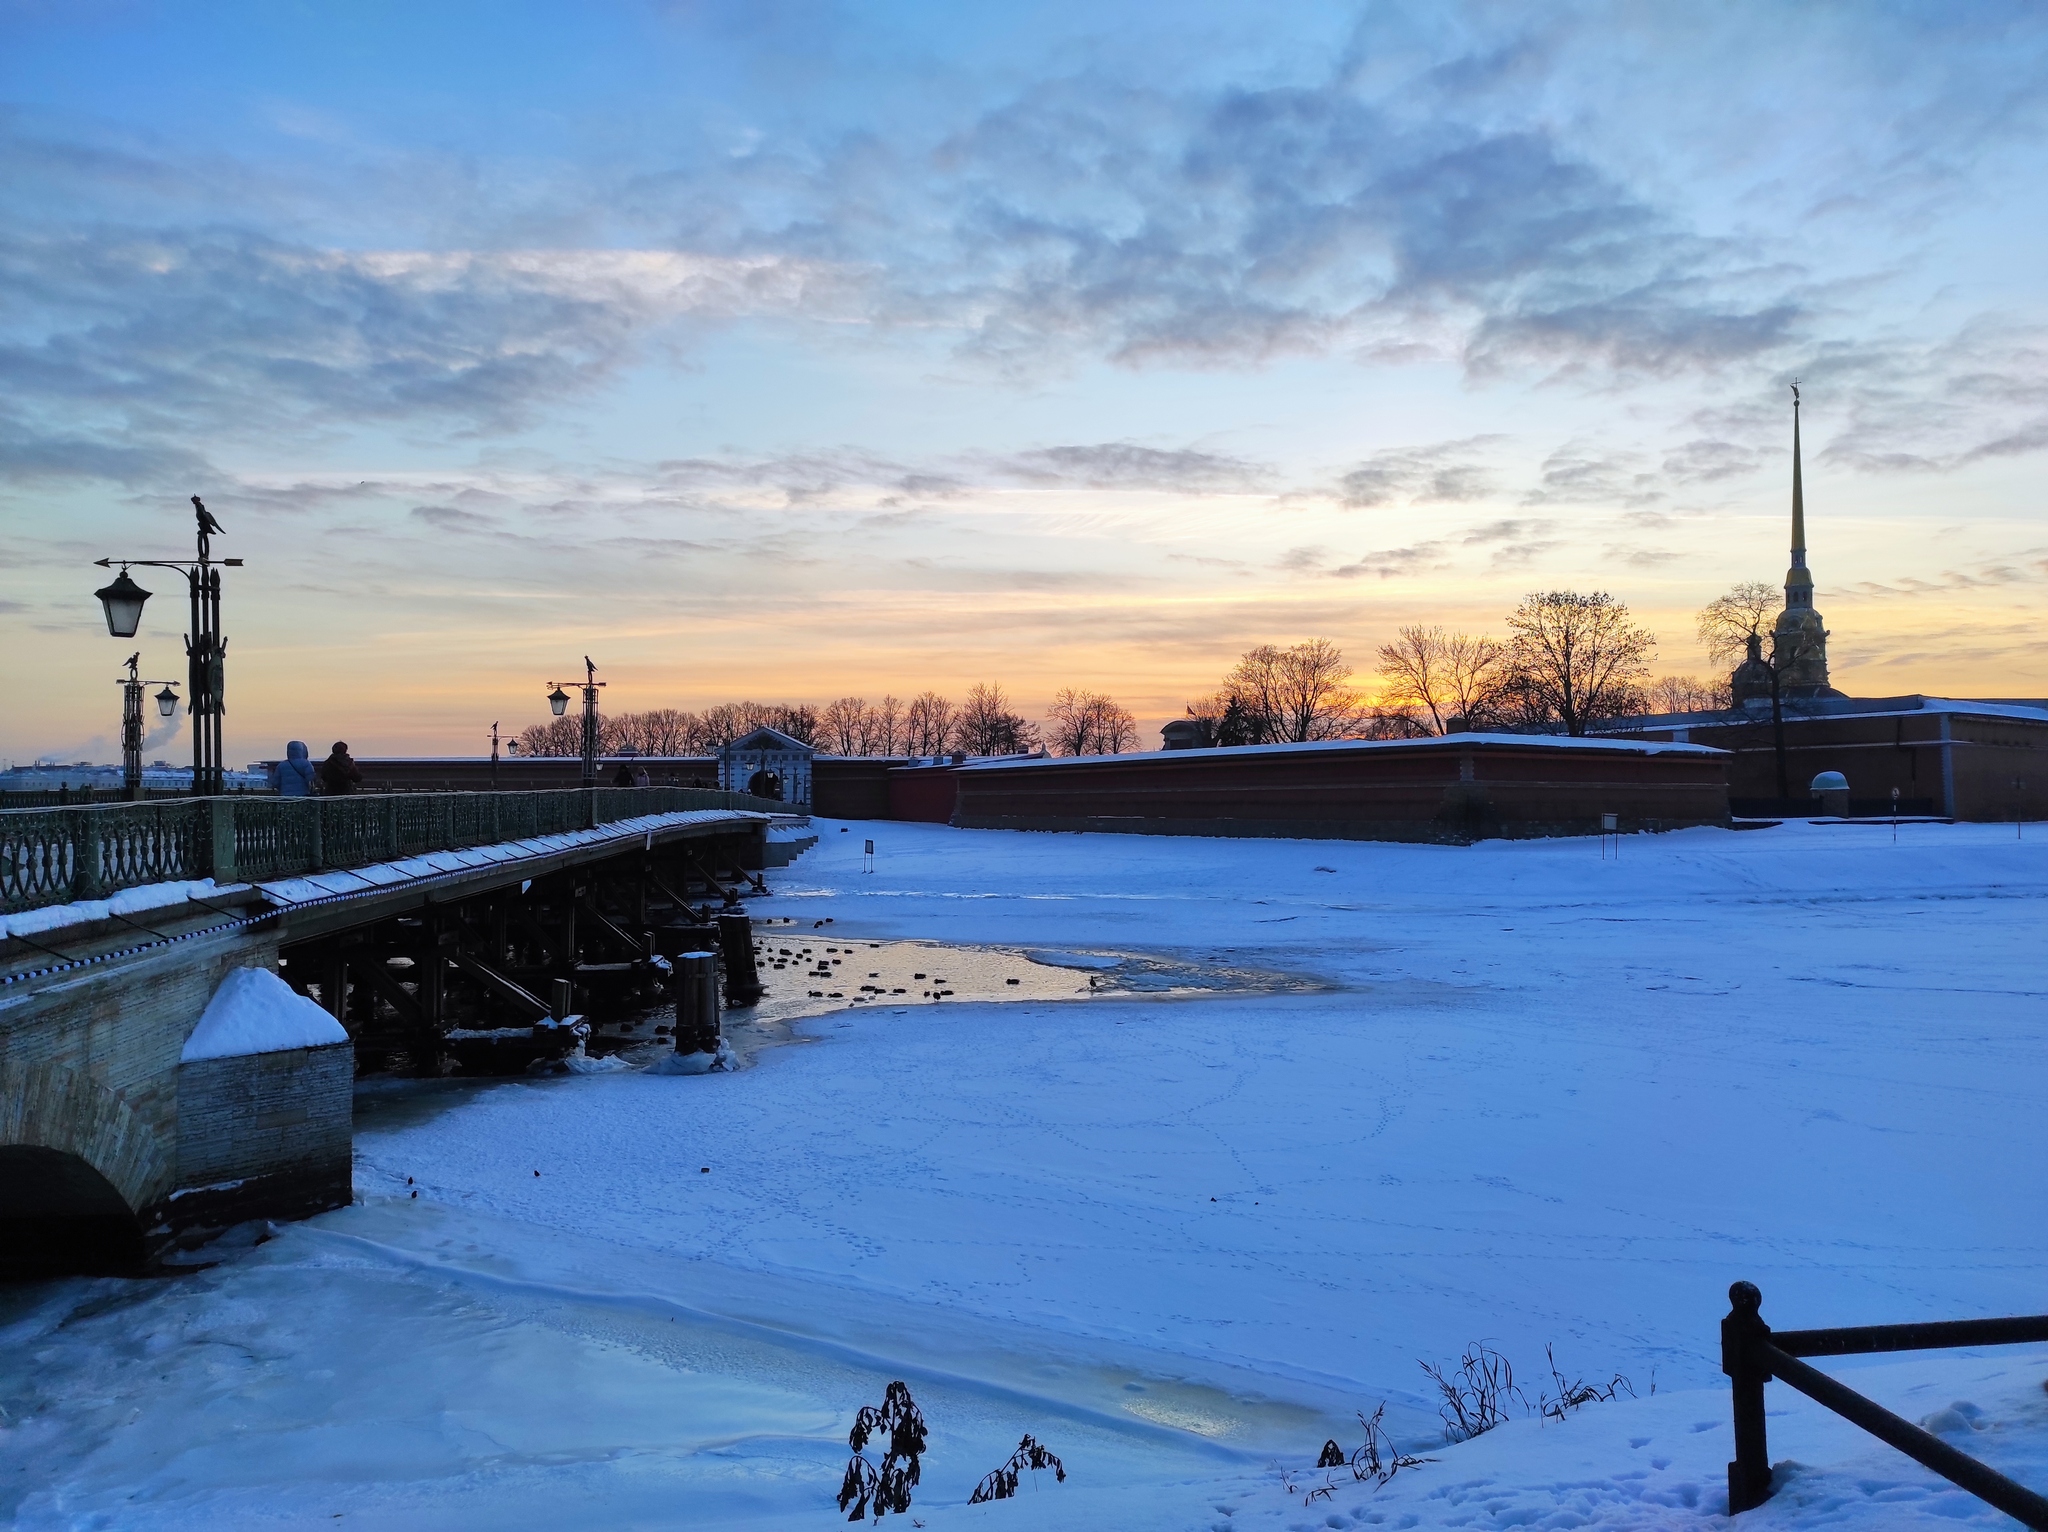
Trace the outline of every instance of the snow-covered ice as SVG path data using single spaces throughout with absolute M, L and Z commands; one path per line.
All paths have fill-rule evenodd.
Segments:
M 349 1036 L 340 1023 L 320 1005 L 296 992 L 273 972 L 260 966 L 234 969 L 223 978 L 181 1052 L 181 1062 L 251 1055 L 345 1043 Z
M 1293 992 L 897 1007 L 826 1014 L 740 1072 L 672 1079 L 641 1071 L 369 1091 L 358 1110 L 358 1204 L 171 1283 L 62 1282 L 13 1292 L 0 1313 L 0 1512 L 24 1527 L 828 1526 L 852 1412 L 906 1378 L 933 1424 L 915 1515 L 930 1528 L 1724 1527 L 1729 1408 L 1716 1348 L 1730 1280 L 1755 1280 L 1780 1327 L 1951 1318 L 2048 1310 L 2043 1022 L 2048 846 L 1993 825 L 1824 826 L 1623 838 L 1618 861 L 1589 839 L 1449 847 L 1028 834 L 821 822 L 822 839 L 751 907 L 839 937 L 991 943 L 1069 960 L 1127 953 L 1291 974 L 1317 982 Z M 2011 1524 L 1833 1416 L 1774 1384 L 1770 1433 L 1785 1487 L 1744 1526 L 1883 1528 Z M 1831 1362 L 1854 1385 L 2036 1487 L 2048 1486 L 2048 1347 Z M 1475 1338 L 1504 1350 L 1533 1392 L 1548 1342 L 1569 1374 L 1629 1376 L 1640 1395 L 1443 1447 L 1417 1361 L 1450 1362 Z M 1396 1438 L 1435 1459 L 1377 1490 L 1348 1481 L 1311 1503 L 1316 1450 L 1384 1399 Z M 963 1502 L 1026 1430 L 1064 1457 L 1070 1478 L 989 1507 Z

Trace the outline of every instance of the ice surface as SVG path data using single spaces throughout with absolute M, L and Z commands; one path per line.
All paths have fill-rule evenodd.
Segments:
M 181 1062 L 266 1053 L 344 1043 L 349 1036 L 340 1023 L 321 1006 L 294 991 L 272 971 L 257 966 L 234 969 L 221 982 L 181 1052 Z
M 24 1527 L 827 1527 L 851 1415 L 897 1376 L 912 1383 L 935 1432 L 914 1514 L 929 1527 L 1127 1529 L 1438 1527 L 1724 1528 L 1729 1407 L 1716 1342 L 1730 1280 L 1758 1281 L 1770 1322 L 1793 1328 L 2039 1311 L 2048 1237 L 2048 1052 L 2042 1048 L 2048 846 L 1996 826 L 1910 825 L 1891 838 L 1820 826 L 1623 838 L 1618 862 L 1588 839 L 1447 847 L 966 832 L 893 823 L 877 874 L 836 825 L 751 908 L 848 943 L 922 939 L 1048 952 L 1125 952 L 1313 979 L 1306 992 L 860 1010 L 813 1019 L 749 1070 L 674 1081 L 636 1070 L 491 1083 L 433 1082 L 358 1121 L 358 1206 L 320 1218 L 204 1275 L 158 1284 L 50 1283 L 0 1299 L 0 1518 Z M 1783 1488 L 1745 1527 L 1882 1529 L 2001 1525 L 1990 1511 L 1789 1390 L 1772 1386 L 1770 1434 Z M 1829 1370 L 2035 1487 L 2048 1486 L 2048 1355 L 2040 1347 L 1829 1362 Z M 1418 1369 L 1481 1337 L 1510 1354 L 1528 1383 L 1550 1341 L 1569 1371 L 1659 1390 L 1445 1448 Z M 1377 1491 L 1347 1482 L 1311 1504 L 1316 1450 L 1385 1398 L 1397 1437 L 1436 1459 Z M 970 1510 L 967 1492 L 1029 1430 L 1066 1458 L 1070 1482 Z

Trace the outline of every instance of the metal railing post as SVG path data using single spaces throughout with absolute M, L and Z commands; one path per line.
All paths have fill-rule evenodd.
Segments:
M 108 891 L 103 874 L 103 826 L 100 816 L 90 808 L 70 812 L 67 816 L 72 820 L 72 897 L 77 900 L 102 898 Z
M 1729 1290 L 1731 1310 L 1721 1323 L 1722 1370 L 1732 1379 L 1735 1459 L 1728 1464 L 1728 1502 L 1731 1516 L 1761 1505 L 1770 1497 L 1771 1481 L 1765 1414 L 1765 1385 L 1771 1373 L 1758 1348 L 1769 1341 L 1770 1329 L 1760 1316 L 1761 1293 L 1754 1284 L 1738 1280 Z
M 207 799 L 210 811 L 211 846 L 208 871 L 216 883 L 230 883 L 237 879 L 237 855 L 234 802 L 231 796 L 224 794 Z

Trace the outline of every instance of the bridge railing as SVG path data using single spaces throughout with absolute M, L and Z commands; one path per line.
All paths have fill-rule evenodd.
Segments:
M 403 793 L 296 799 L 251 795 L 0 811 L 0 913 L 109 896 L 125 888 L 178 880 L 247 881 L 363 866 L 433 852 L 585 829 L 650 814 L 707 808 L 787 813 L 788 805 L 739 793 L 697 788 L 653 787 L 491 792 Z

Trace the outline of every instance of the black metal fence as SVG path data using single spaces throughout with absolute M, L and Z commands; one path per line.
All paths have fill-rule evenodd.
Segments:
M 1727 1466 L 1730 1516 L 1762 1505 L 1772 1493 L 1764 1404 L 1764 1385 L 1773 1379 L 1788 1384 L 2036 1532 L 2048 1532 L 2048 1499 L 2014 1482 L 1927 1431 L 1895 1415 L 1798 1358 L 2027 1343 L 2048 1341 L 2048 1315 L 1979 1320 L 1775 1332 L 1760 1318 L 1761 1292 L 1754 1284 L 1739 1281 L 1730 1288 L 1731 1311 L 1722 1322 L 1723 1371 L 1731 1378 L 1736 1458 Z
M 431 852 L 580 830 L 650 814 L 714 808 L 785 814 L 789 806 L 745 794 L 703 789 L 652 787 L 485 793 L 421 793 L 288 799 L 270 795 L 234 795 L 0 812 L 0 913 L 107 896 L 124 888 L 185 879 L 248 880 L 354 867 Z

